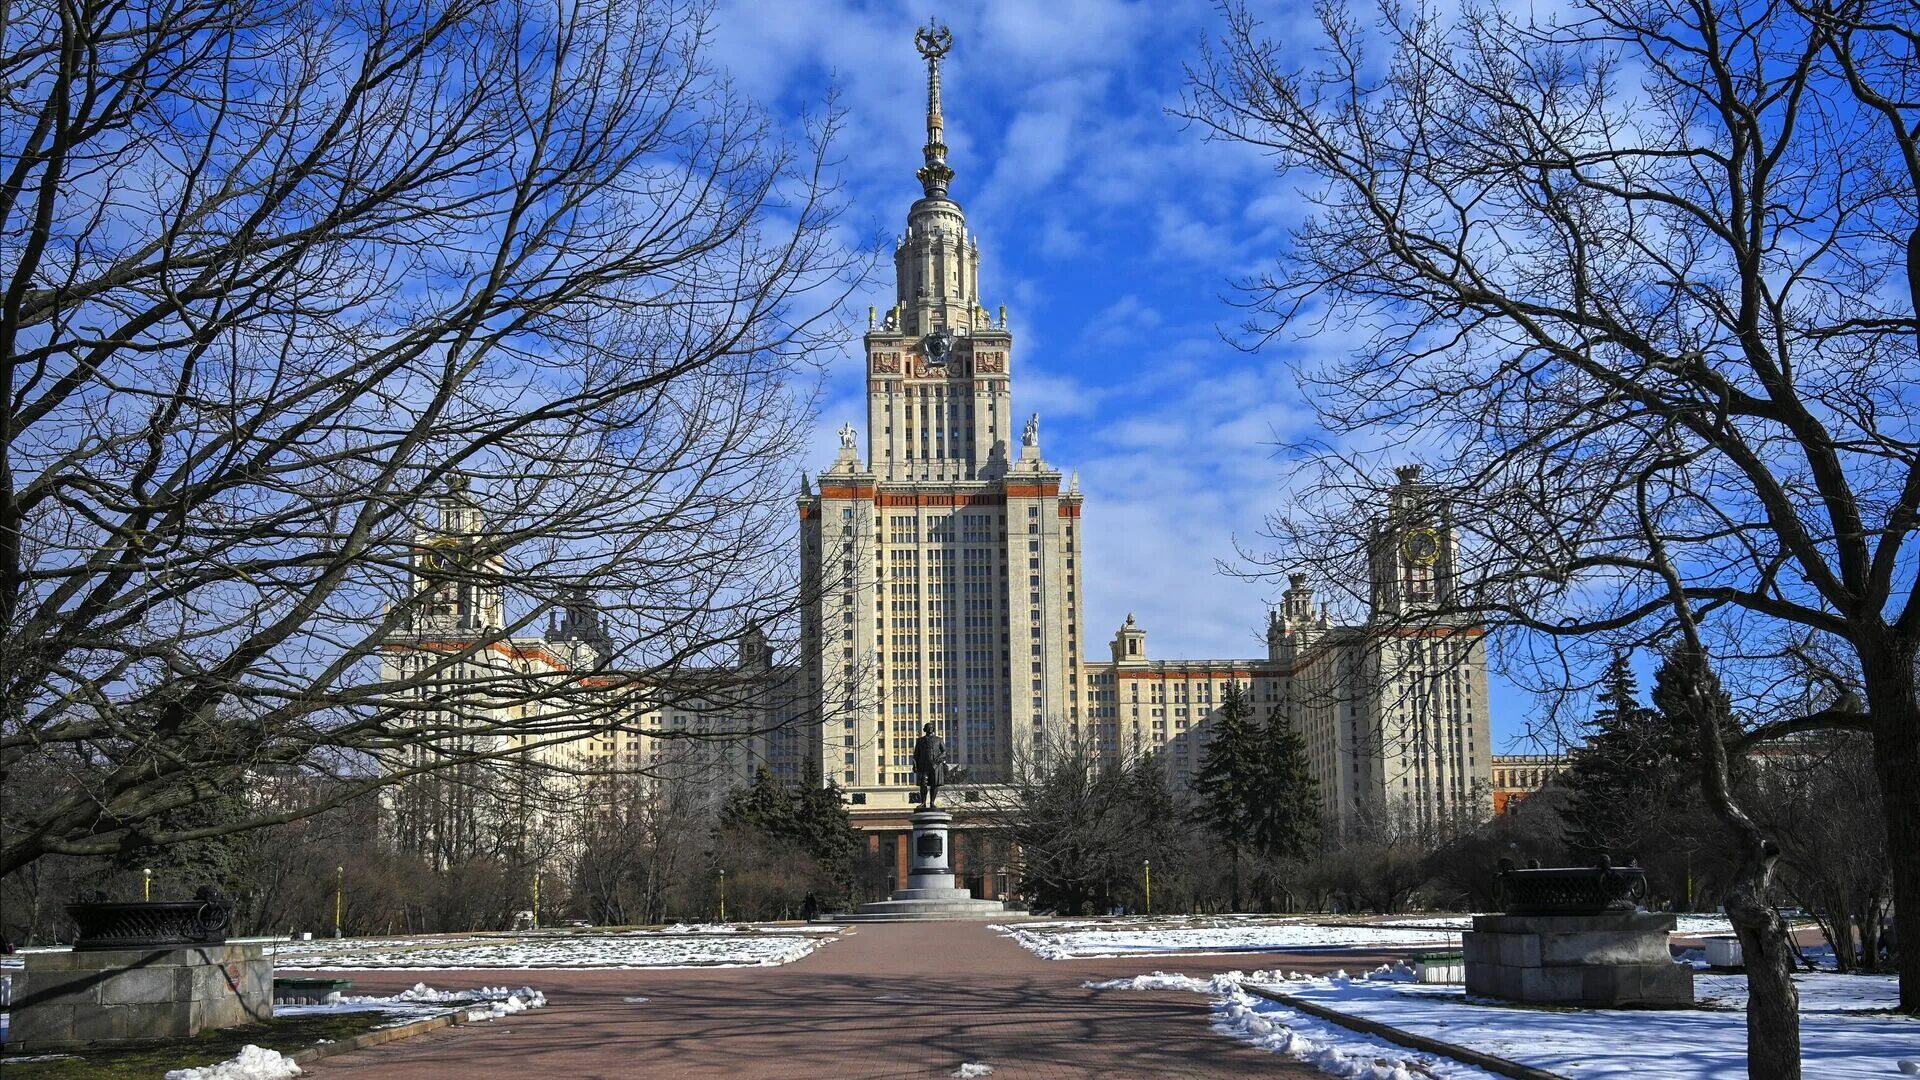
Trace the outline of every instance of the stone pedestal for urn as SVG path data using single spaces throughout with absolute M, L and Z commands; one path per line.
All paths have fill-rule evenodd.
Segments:
M 1529 1003 L 1580 1005 L 1602 1008 L 1684 1006 L 1693 1004 L 1692 968 L 1673 962 L 1668 945 L 1675 915 L 1637 911 L 1636 900 L 1644 894 L 1644 873 L 1637 867 L 1614 868 L 1604 862 L 1595 868 L 1504 869 L 1498 881 L 1509 913 L 1474 917 L 1472 930 L 1463 935 L 1466 989 L 1471 994 Z
M 861 905 L 853 915 L 841 917 L 848 921 L 892 921 L 1003 918 L 1009 914 L 1003 902 L 975 899 L 969 890 L 958 886 L 951 864 L 950 829 L 953 815 L 938 809 L 918 811 L 911 816 L 912 830 L 909 847 L 909 871 L 905 887 L 894 891 L 889 900 Z
M 67 951 L 26 953 L 24 974 L 15 976 L 6 1048 L 11 1051 L 59 1050 L 95 1043 L 189 1037 L 205 1030 L 262 1022 L 271 1019 L 272 961 L 264 955 L 264 940 L 229 941 L 224 935 L 231 904 L 213 894 L 191 901 L 126 903 L 95 901 L 72 904 L 67 909 L 79 928 L 74 947 Z

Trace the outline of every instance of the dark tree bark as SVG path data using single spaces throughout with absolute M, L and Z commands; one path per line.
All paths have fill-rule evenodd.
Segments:
M 1183 113 L 1213 137 L 1258 147 L 1313 203 L 1272 272 L 1246 282 L 1248 344 L 1327 326 L 1357 341 L 1347 356 L 1298 366 L 1309 399 L 1336 444 L 1437 447 L 1428 469 L 1461 532 L 1459 588 L 1440 612 L 1489 627 L 1511 677 L 1549 693 L 1584 696 L 1615 649 L 1669 645 L 1678 634 L 1673 591 L 1650 552 L 1658 541 L 1749 729 L 1735 747 L 1830 727 L 1873 735 L 1901 941 L 1920 939 L 1920 710 L 1913 671 L 1920 654 L 1920 446 L 1920 261 L 1913 240 L 1920 215 L 1920 10 L 1905 0 L 1791 0 L 1783 4 L 1579 2 L 1550 22 L 1494 5 L 1447 18 L 1389 3 L 1367 24 L 1342 4 L 1322 9 L 1322 38 L 1306 69 L 1242 7 L 1230 5 L 1221 47 L 1197 64 Z M 1293 509 L 1270 520 L 1276 551 L 1251 554 L 1255 575 L 1311 570 L 1321 582 L 1366 582 L 1368 553 L 1349 522 L 1355 502 L 1383 501 L 1392 483 L 1376 453 L 1329 450 L 1303 446 Z M 1920 949 L 1901 954 L 1901 1008 L 1920 1013 Z M 1645 519 L 1636 507 L 1650 465 L 1660 474 Z M 1567 734 L 1554 711 L 1535 734 L 1556 745 Z
M 1738 860 L 1734 876 L 1722 896 L 1724 909 L 1742 947 L 1749 992 L 1747 1015 L 1748 1075 L 1753 1080 L 1798 1080 L 1802 1076 L 1798 993 L 1792 979 L 1797 953 L 1775 904 L 1775 876 L 1781 849 L 1736 801 L 1725 735 L 1729 703 L 1696 636 L 1691 639 L 1672 650 L 1660 672 L 1654 700 L 1665 714 L 1692 720 L 1700 748 L 1700 780 L 1709 807 L 1733 834 Z
M 0 15 L 6 153 L 0 163 L 0 390 L 0 875 L 48 854 L 109 854 L 302 817 L 389 783 L 438 770 L 467 788 L 521 783 L 518 763 L 673 703 L 743 716 L 765 688 L 697 676 L 727 662 L 743 628 L 792 626 L 802 601 L 791 568 L 793 455 L 806 437 L 805 361 L 837 334 L 832 314 L 861 269 L 832 239 L 835 203 L 823 153 L 834 119 L 790 145 L 706 63 L 704 11 L 669 0 L 543 5 L 504 0 L 306 5 L 286 0 L 87 5 L 28 0 Z M 243 821 L 173 829 L 179 809 L 289 773 L 336 776 L 319 803 L 256 804 Z M 610 643 L 592 663 L 525 663 L 550 615 L 585 593 L 599 604 Z M 414 642 L 406 667 L 390 667 L 397 636 L 488 589 L 507 596 L 497 622 Z M 428 538 L 435 500 L 470 481 L 485 529 Z M 45 800 L 5 797 L 38 780 L 58 780 Z

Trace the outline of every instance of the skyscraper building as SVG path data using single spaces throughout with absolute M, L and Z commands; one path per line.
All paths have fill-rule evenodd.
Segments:
M 668 674 L 623 672 L 607 665 L 618 652 L 585 593 L 564 597 L 544 634 L 508 635 L 501 574 L 452 574 L 488 529 L 482 499 L 459 484 L 446 491 L 415 547 L 413 617 L 384 653 L 390 680 L 415 682 L 422 709 L 447 709 L 446 686 L 563 686 L 577 709 L 584 689 L 631 696 L 632 704 L 590 716 L 578 734 L 550 726 L 525 758 L 548 771 L 505 795 L 578 807 L 594 796 L 569 778 L 623 771 L 684 775 L 718 790 L 747 782 L 761 767 L 792 783 L 838 784 L 876 852 L 891 846 L 904 881 L 914 741 L 930 723 L 949 748 L 951 798 L 962 806 L 1048 747 L 1073 742 L 1115 760 L 1152 752 L 1178 784 L 1197 773 L 1228 685 L 1241 684 L 1259 719 L 1283 718 L 1303 735 L 1333 828 L 1388 821 L 1423 828 L 1489 813 L 1493 761 L 1482 630 L 1444 614 L 1457 584 L 1460 554 L 1445 494 L 1404 465 L 1383 506 L 1361 510 L 1367 581 L 1339 591 L 1368 598 L 1363 616 L 1337 622 L 1304 575 L 1292 575 L 1279 608 L 1267 613 L 1266 655 L 1223 659 L 1153 659 L 1146 628 L 1129 614 L 1095 660 L 1083 613 L 1086 532 L 1079 481 L 1044 458 L 1040 417 L 1015 409 L 1016 339 L 1004 307 L 985 304 L 980 246 L 951 190 L 940 64 L 954 42 L 946 29 L 925 28 L 916 37 L 929 72 L 921 187 L 895 245 L 892 301 L 871 310 L 864 340 L 866 431 L 844 424 L 836 459 L 797 494 L 804 604 L 798 658 L 777 659 L 757 626 L 742 627 L 734 662 Z M 472 793 L 489 787 L 457 772 L 431 774 L 391 796 L 414 845 L 454 856 L 505 818 L 524 824 L 532 811 L 481 811 Z M 478 732 L 512 732 L 511 721 L 545 717 L 562 695 L 529 691 L 508 699 L 472 691 L 458 701 Z M 955 833 L 955 867 L 977 895 L 1000 896 L 1002 882 L 981 879 L 963 834 Z M 479 640 L 491 647 L 450 661 L 450 647 Z
M 1485 810 L 1491 765 L 1484 650 L 1480 629 L 1423 613 L 1444 606 L 1455 583 L 1457 547 L 1443 497 L 1407 466 L 1368 536 L 1370 617 L 1360 625 L 1335 625 L 1300 575 L 1269 619 L 1267 657 L 1152 661 L 1143 628 L 1129 614 L 1101 660 L 1085 659 L 1083 500 L 1077 485 L 1043 457 L 1038 415 L 1019 420 L 1014 402 L 1015 342 L 1004 307 L 990 313 L 980 279 L 980 247 L 950 189 L 956 174 L 947 159 L 940 64 L 953 44 L 948 31 L 929 27 L 915 36 L 929 73 L 921 188 L 895 246 L 893 303 L 871 313 L 866 338 L 866 432 L 843 426 L 838 457 L 800 496 L 803 574 L 813 600 L 802 633 L 802 666 L 820 703 L 820 778 L 848 788 L 857 820 L 897 828 L 914 792 L 909 749 L 926 723 L 944 737 L 965 784 L 993 784 L 1021 757 L 1054 740 L 1078 740 L 1112 757 L 1155 751 L 1177 780 L 1197 772 L 1213 714 L 1229 683 L 1242 683 L 1263 717 L 1278 711 L 1306 735 L 1326 805 L 1338 824 L 1376 810 L 1423 822 Z
M 802 634 L 807 663 L 824 703 L 822 776 L 848 787 L 861 805 L 903 807 L 912 782 L 909 750 L 925 724 L 932 723 L 948 744 L 950 759 L 970 781 L 992 781 L 1054 721 L 1078 714 L 1081 642 L 1080 494 L 1042 455 L 1037 417 L 1017 420 L 1012 401 L 1014 339 L 1002 307 L 996 318 L 982 302 L 979 246 L 948 186 L 955 174 L 946 161 L 940 63 L 953 39 L 945 29 L 922 29 L 916 39 L 929 68 L 922 196 L 912 204 L 894 251 L 895 295 L 883 318 L 873 313 L 864 342 L 867 376 L 866 453 L 851 426 L 843 429 L 839 457 L 801 497 L 804 580 L 817 600 Z

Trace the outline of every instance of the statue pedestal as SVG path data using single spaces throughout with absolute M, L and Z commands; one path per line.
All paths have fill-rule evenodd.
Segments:
M 957 887 L 956 878 L 951 867 L 951 849 L 949 833 L 952 817 L 950 813 L 938 810 L 924 810 L 911 815 L 912 833 L 909 843 L 909 867 L 906 887 L 892 892 L 892 900 L 951 899 L 972 900 L 970 890 Z
M 1469 994 L 1535 1004 L 1573 1005 L 1592 1008 L 1681 1007 L 1693 1005 L 1693 970 L 1671 960 L 1668 941 L 1677 919 L 1671 913 L 1607 912 L 1569 915 L 1477 915 L 1463 939 L 1466 988 Z
M 958 887 L 951 863 L 950 828 L 953 816 L 948 812 L 936 809 L 918 811 L 911 816 L 912 833 L 909 842 L 909 866 L 906 887 L 893 891 L 889 900 L 861 905 L 855 914 L 835 921 L 886 921 L 1004 919 L 1010 915 L 1003 902 L 975 899 L 967 889 Z

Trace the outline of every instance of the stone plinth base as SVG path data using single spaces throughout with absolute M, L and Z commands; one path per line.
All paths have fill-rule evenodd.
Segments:
M 968 889 L 958 887 L 950 862 L 949 831 L 953 815 L 937 809 L 920 811 L 911 816 L 913 830 L 908 849 L 910 860 L 906 887 L 894 891 L 889 900 L 861 905 L 853 915 L 841 917 L 845 921 L 883 921 L 989 919 L 1005 918 L 1008 912 L 1002 902 L 974 899 Z
M 1667 939 L 1677 920 L 1670 914 L 1624 912 L 1593 915 L 1475 916 L 1472 930 L 1463 935 L 1466 986 L 1468 993 L 1521 1002 L 1571 1004 L 1599 1007 L 1682 1006 L 1693 1004 L 1693 970 L 1672 961 Z
M 272 964 L 257 941 L 168 948 L 28 953 L 24 976 L 16 976 L 6 1049 L 30 1052 L 104 1042 L 186 1037 L 208 1030 L 271 1020 Z

